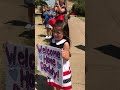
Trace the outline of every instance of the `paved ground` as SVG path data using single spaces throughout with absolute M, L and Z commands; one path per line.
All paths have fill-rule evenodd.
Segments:
M 78 18 L 76 17 L 71 17 L 69 21 L 68 22 L 70 29 L 70 37 L 72 45 L 71 46 L 71 50 L 72 56 L 70 60 L 71 64 L 73 79 L 72 77 L 73 85 L 73 90 L 85 90 L 85 50 L 84 52 L 85 46 L 85 23 Z
M 87 80 L 86 85 L 87 86 L 86 89 L 91 90 L 119 90 L 120 88 L 119 81 L 120 83 L 120 44 L 120 9 L 119 11 L 120 5 L 119 6 L 120 1 L 119 0 L 113 1 L 115 0 L 108 1 L 110 0 L 102 0 L 98 1 L 94 0 L 91 2 L 92 1 L 87 1 L 86 4 L 88 8 L 87 7 L 86 14 L 87 12 L 86 21 L 86 44 L 87 48 L 86 57 L 86 64 L 88 67 L 88 71 L 86 77 Z M 94 49 L 100 47 L 101 47 L 104 46 L 104 48 L 102 52 L 99 52 L 101 51 Z M 109 54 L 101 53 L 103 52 L 107 52 Z M 119 58 L 114 57 L 117 56 L 119 57 Z M 92 4 L 94 1 L 94 5 Z M 115 46 L 116 48 L 116 49 L 114 48 Z M 113 46 L 108 46 L 111 45 Z

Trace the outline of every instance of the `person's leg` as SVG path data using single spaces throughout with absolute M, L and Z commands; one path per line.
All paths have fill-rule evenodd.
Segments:
M 48 35 L 49 39 L 52 38 L 52 29 L 50 27 L 48 31 L 49 34 Z
M 49 85 L 47 86 L 47 90 L 53 90 L 53 87 Z
M 50 32 L 49 34 L 50 29 L 48 27 L 47 30 L 47 36 L 49 36 Z
M 34 24 L 34 5 L 28 4 L 28 23 L 25 27 L 26 29 L 30 29 L 34 27 L 32 27 Z
M 28 14 L 29 22 L 32 24 L 34 24 L 34 14 L 35 10 L 34 9 L 34 5 L 29 5 L 28 10 Z
M 56 88 L 54 89 L 56 90 L 60 90 L 62 89 Z
M 49 34 L 49 29 L 50 28 L 46 27 L 46 37 L 44 38 L 48 39 L 49 37 L 48 38 Z
M 43 18 L 42 16 L 42 18 L 42 25 L 44 21 Z
M 31 15 L 32 17 L 31 13 L 32 9 L 31 11 L 31 5 L 29 5 L 28 8 L 28 18 L 30 25 L 32 22 Z
M 52 30 L 53 28 L 50 24 L 49 27 L 49 33 L 50 39 L 52 36 Z
M 61 89 L 54 87 L 54 90 L 72 90 L 70 89 Z
M 45 18 L 43 16 L 42 21 L 43 26 L 45 22 Z
M 52 29 L 50 27 L 50 36 L 52 36 Z
M 44 24 L 44 18 L 43 13 L 41 14 L 42 24 Z
M 48 36 L 51 36 L 51 30 L 52 29 L 48 28 Z

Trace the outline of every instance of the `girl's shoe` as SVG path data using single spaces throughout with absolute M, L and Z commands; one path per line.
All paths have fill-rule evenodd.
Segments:
M 48 36 L 49 39 L 53 37 L 52 36 Z
M 44 38 L 49 39 L 49 37 L 47 36 Z

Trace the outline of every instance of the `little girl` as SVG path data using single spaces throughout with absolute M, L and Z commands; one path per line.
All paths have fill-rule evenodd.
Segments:
M 49 23 L 49 20 L 54 17 L 54 13 L 53 10 L 52 10 L 50 5 L 48 5 L 46 9 L 46 13 L 45 11 L 43 15 L 45 16 L 45 26 L 47 30 L 47 32 L 46 39 L 50 39 L 52 34 L 52 27 Z
M 63 64 L 63 86 L 61 86 L 56 83 L 50 78 L 48 77 L 47 81 L 48 85 L 50 85 L 54 87 L 55 87 L 56 90 L 71 90 L 72 86 L 71 82 L 71 78 L 72 74 L 71 76 L 70 64 L 69 60 L 70 54 L 70 46 L 69 31 L 68 24 L 65 24 L 64 21 L 58 20 L 53 27 L 53 37 L 51 39 L 50 45 L 54 47 L 60 48 L 62 50 Z

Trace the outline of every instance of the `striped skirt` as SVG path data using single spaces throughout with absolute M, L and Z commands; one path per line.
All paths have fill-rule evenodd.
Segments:
M 71 77 L 72 77 L 71 73 L 70 64 L 68 60 L 67 62 L 63 63 L 63 86 L 61 86 L 54 82 L 54 80 L 49 77 L 48 76 L 47 81 L 48 85 L 50 85 L 60 89 L 67 90 L 72 89 Z

